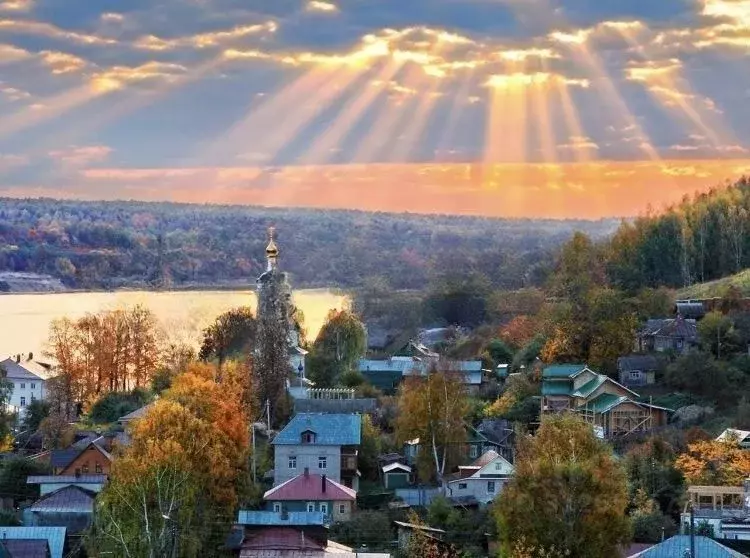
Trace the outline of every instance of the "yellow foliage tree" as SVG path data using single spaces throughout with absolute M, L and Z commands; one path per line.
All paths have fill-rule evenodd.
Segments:
M 675 465 L 683 474 L 689 484 L 741 486 L 743 482 L 750 474 L 750 453 L 742 449 L 736 442 L 731 440 L 727 441 L 703 440 L 688 445 L 687 452 L 678 457 Z

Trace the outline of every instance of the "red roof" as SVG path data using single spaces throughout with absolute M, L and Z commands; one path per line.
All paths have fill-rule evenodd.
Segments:
M 318 541 L 305 534 L 302 530 L 288 527 L 265 527 L 261 530 L 248 533 L 245 540 L 242 545 L 242 549 L 283 550 L 323 550 L 326 545 L 326 541 Z
M 356 501 L 356 491 L 325 477 L 325 493 L 323 489 L 324 476 L 315 474 L 301 474 L 264 493 L 264 500 L 287 501 Z

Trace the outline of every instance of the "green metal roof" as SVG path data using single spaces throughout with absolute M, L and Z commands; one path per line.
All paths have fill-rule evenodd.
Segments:
M 579 408 L 582 410 L 592 411 L 596 413 L 603 413 L 626 401 L 632 401 L 627 397 L 607 393 L 603 393 L 590 402 L 584 407 Z
M 586 368 L 586 364 L 562 364 L 560 365 L 551 365 L 544 368 L 542 375 L 543 378 L 570 378 L 585 368 Z
M 586 383 L 577 390 L 572 394 L 575 397 L 580 397 L 584 398 L 587 397 L 608 380 L 607 376 L 597 374 L 595 378 Z
M 572 386 L 570 381 L 553 381 L 547 380 L 543 381 L 541 391 L 543 395 L 571 395 Z

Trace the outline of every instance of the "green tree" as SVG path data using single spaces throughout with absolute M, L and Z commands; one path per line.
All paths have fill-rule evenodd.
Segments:
M 735 348 L 735 339 L 736 335 L 733 323 L 730 317 L 724 315 L 719 312 L 710 312 L 703 317 L 697 326 L 699 338 L 702 349 L 713 354 L 718 359 L 725 357 Z
M 257 329 L 256 319 L 250 307 L 240 307 L 228 311 L 218 316 L 214 322 L 204 330 L 204 336 L 199 355 L 200 360 L 206 361 L 213 358 L 217 361 L 220 368 L 226 359 L 238 355 L 244 355 L 251 352 Z
M 541 548 L 557 548 L 560 554 L 568 553 L 581 558 L 606 558 L 616 555 L 618 546 L 628 541 L 630 536 L 630 525 L 625 512 L 628 501 L 625 475 L 608 446 L 596 438 L 590 426 L 574 415 L 545 418 L 536 436 L 521 439 L 518 445 L 515 476 L 501 494 L 495 510 L 501 544 L 505 552 L 512 553 L 514 542 L 522 538 L 531 546 Z
M 141 388 L 137 388 L 130 392 L 109 392 L 95 402 L 92 406 L 89 412 L 89 419 L 96 424 L 103 424 L 112 423 L 116 421 L 121 417 L 147 404 L 151 399 L 151 394 L 147 391 Z
M 682 510 L 681 505 L 685 490 L 685 481 L 681 472 L 676 468 L 675 463 L 677 455 L 673 447 L 666 441 L 658 437 L 653 437 L 645 442 L 631 448 L 624 457 L 624 465 L 627 473 L 631 507 L 638 507 L 638 495 L 643 494 L 647 500 L 656 502 L 661 513 L 674 517 L 678 517 Z
M 342 376 L 356 369 L 358 361 L 364 354 L 366 350 L 366 334 L 364 326 L 354 314 L 346 310 L 331 310 L 312 347 L 308 359 L 308 377 L 315 383 L 316 387 L 333 387 Z
M 730 381 L 730 367 L 725 363 L 717 361 L 714 357 L 707 353 L 698 351 L 678 357 L 676 361 L 668 365 L 665 372 L 665 380 L 670 387 L 681 390 L 716 401 L 724 402 L 734 399 L 738 394 L 732 388 Z
M 486 350 L 492 360 L 494 365 L 503 364 L 509 364 L 513 362 L 514 353 L 508 345 L 503 341 L 499 339 L 494 339 L 487 345 Z
M 33 432 L 39 429 L 41 423 L 50 413 L 50 405 L 47 401 L 39 399 L 34 399 L 26 408 L 23 420 L 23 428 L 28 431 Z
M 485 275 L 474 273 L 459 276 L 451 275 L 432 284 L 425 300 L 426 320 L 435 321 L 450 325 L 473 327 L 484 323 L 488 317 L 489 301 L 492 291 L 490 282 Z
M 381 453 L 382 439 L 381 441 L 382 434 L 378 428 L 374 425 L 369 415 L 363 414 L 361 420 L 361 442 L 359 450 L 358 466 L 364 478 L 374 481 L 378 480 L 378 457 Z
M 39 485 L 27 484 L 26 480 L 28 476 L 50 474 L 49 467 L 42 463 L 27 458 L 19 457 L 14 457 L 3 462 L 0 471 L 0 497 L 5 498 L 12 498 L 14 506 L 18 506 L 22 502 L 35 500 L 39 498 Z

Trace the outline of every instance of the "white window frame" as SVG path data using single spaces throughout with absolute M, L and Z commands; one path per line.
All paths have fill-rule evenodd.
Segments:
M 495 481 L 488 481 L 487 484 L 487 492 L 491 494 L 497 493 L 496 492 L 496 485 Z
M 281 513 L 282 511 L 282 504 L 279 502 L 274 502 L 273 505 L 273 511 L 276 513 Z
M 326 502 L 321 502 L 319 505 L 319 510 L 325 515 L 329 514 L 328 513 L 328 503 Z
M 312 513 L 315 512 L 315 502 L 307 502 L 307 504 L 306 509 L 308 513 Z
M 640 370 L 631 370 L 629 374 L 630 374 L 629 379 L 631 381 L 638 381 L 642 380 L 643 376 L 643 372 Z
M 327 456 L 319 456 L 318 461 L 318 468 L 321 469 L 327 469 Z
M 30 386 L 31 389 L 36 389 L 36 387 L 35 383 L 31 383 Z
M 500 471 L 502 468 L 502 464 L 500 462 L 496 462 L 495 465 L 495 469 L 496 471 Z
M 288 458 L 288 468 L 291 469 L 296 470 L 297 466 L 297 456 L 295 455 L 290 455 Z

